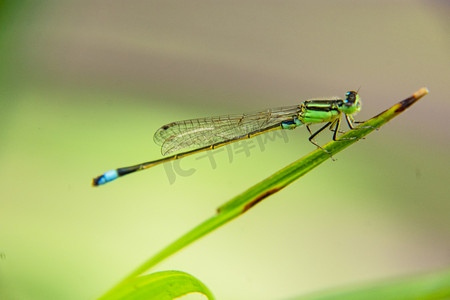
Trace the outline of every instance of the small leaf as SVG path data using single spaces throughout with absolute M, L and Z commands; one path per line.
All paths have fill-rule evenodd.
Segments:
M 152 300 L 171 300 L 185 295 L 191 293 L 200 293 L 204 295 L 210 300 L 214 299 L 213 295 L 205 285 L 197 279 L 191 275 L 180 271 L 162 271 L 143 276 L 138 277 L 131 280 L 112 293 L 107 294 L 101 299 L 110 300 L 114 299 L 135 300 L 139 300 L 143 299 Z

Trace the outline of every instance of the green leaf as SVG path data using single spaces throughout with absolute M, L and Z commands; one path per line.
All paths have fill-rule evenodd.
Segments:
M 450 271 L 437 273 L 392 280 L 385 282 L 366 285 L 361 287 L 345 290 L 321 292 L 289 299 L 290 300 L 358 300 L 362 299 L 367 300 L 377 300 L 381 299 L 386 300 L 438 300 L 450 299 Z
M 145 262 L 129 275 L 106 295 L 113 293 L 116 289 L 120 289 L 123 285 L 127 285 L 132 280 L 171 255 L 224 224 L 239 216 L 267 197 L 279 191 L 291 183 L 307 173 L 325 161 L 331 158 L 330 154 L 334 155 L 358 141 L 373 131 L 377 129 L 404 111 L 421 98 L 428 93 L 428 89 L 422 88 L 410 97 L 396 104 L 390 108 L 344 134 L 336 141 L 331 142 L 322 147 L 327 153 L 321 149 L 316 150 L 289 165 L 235 197 L 223 205 L 218 210 L 218 214 L 202 223 L 178 239 Z
M 143 276 L 138 277 L 131 280 L 104 299 L 110 299 L 139 300 L 143 299 L 152 300 L 171 300 L 190 293 L 200 293 L 204 295 L 210 300 L 214 299 L 213 295 L 205 285 L 197 279 L 191 275 L 180 271 L 162 271 Z

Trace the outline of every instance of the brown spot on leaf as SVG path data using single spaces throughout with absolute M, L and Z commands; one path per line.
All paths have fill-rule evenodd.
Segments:
M 280 190 L 279 188 L 275 188 L 275 189 L 270 190 L 261 195 L 246 205 L 241 213 L 244 213 L 258 203 L 267 197 L 279 191 Z
M 419 99 L 414 96 L 412 96 L 398 103 L 400 107 L 395 110 L 396 113 L 400 113 L 407 109 L 410 106 Z

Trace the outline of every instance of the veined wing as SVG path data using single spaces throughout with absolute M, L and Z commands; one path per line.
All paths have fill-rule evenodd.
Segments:
M 248 113 L 240 115 L 228 115 L 222 116 L 201 118 L 174 122 L 163 126 L 156 131 L 154 135 L 154 142 L 161 146 L 161 151 L 162 155 L 167 155 L 183 149 L 194 149 L 239 138 L 255 132 L 259 132 L 279 124 L 283 121 L 290 120 L 298 115 L 299 105 L 293 106 L 271 109 L 254 113 Z

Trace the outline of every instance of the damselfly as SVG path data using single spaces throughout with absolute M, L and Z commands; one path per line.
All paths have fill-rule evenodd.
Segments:
M 279 129 L 293 129 L 299 126 L 305 125 L 310 134 L 309 141 L 326 152 L 328 152 L 318 145 L 314 139 L 317 135 L 328 127 L 333 131 L 333 140 L 337 140 L 341 119 L 343 114 L 349 126 L 353 130 L 355 121 L 352 115 L 362 108 L 358 93 L 354 91 L 348 91 L 343 99 L 336 97 L 325 99 L 313 99 L 307 100 L 298 105 L 265 110 L 260 112 L 237 115 L 228 115 L 187 120 L 170 123 L 159 128 L 154 135 L 154 142 L 161 146 L 161 152 L 163 156 L 178 152 L 184 149 L 189 151 L 176 154 L 156 160 L 108 171 L 92 180 L 92 185 L 96 186 L 105 184 L 127 174 L 146 169 L 162 163 L 180 158 L 203 151 L 212 150 L 230 143 L 253 137 L 260 134 Z M 326 124 L 312 134 L 310 124 L 324 123 Z

